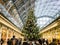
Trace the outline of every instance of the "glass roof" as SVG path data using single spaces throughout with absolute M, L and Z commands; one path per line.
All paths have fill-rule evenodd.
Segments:
M 4 16 L 5 16 L 14 24 L 19 28 L 20 28 L 21 30 L 23 25 L 21 20 L 18 15 L 18 14 L 14 8 L 14 13 L 15 13 L 17 18 L 15 19 L 11 16 L 13 15 L 9 15 L 11 14 L 6 10 L 2 4 L 0 4 L 0 9 L 2 14 L 3 12 Z M 17 19 L 18 17 L 18 22 L 16 21 Z M 13 11 L 13 10 L 12 9 L 12 11 Z
M 60 16 L 59 14 L 60 10 L 60 0 L 36 0 L 35 5 L 35 9 L 34 7 L 35 13 L 36 18 L 37 16 L 37 20 L 38 26 L 40 26 L 42 28 L 48 25 L 49 24 L 59 16 Z

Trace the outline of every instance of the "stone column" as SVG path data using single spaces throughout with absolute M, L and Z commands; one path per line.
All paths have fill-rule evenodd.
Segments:
M 7 30 L 7 33 L 6 42 L 8 38 L 8 28 Z

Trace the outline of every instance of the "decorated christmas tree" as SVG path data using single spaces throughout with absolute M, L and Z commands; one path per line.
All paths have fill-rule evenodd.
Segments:
M 26 23 L 23 28 L 23 31 L 22 32 L 26 34 L 24 35 L 28 38 L 26 39 L 33 40 L 38 40 L 39 38 L 39 26 L 38 28 L 36 21 L 37 23 L 36 18 L 33 11 L 29 11 L 28 13 L 28 17 L 27 18 Z

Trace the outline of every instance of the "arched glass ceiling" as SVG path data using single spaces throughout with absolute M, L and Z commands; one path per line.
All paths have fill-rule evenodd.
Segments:
M 50 22 L 54 19 L 50 18 L 46 17 L 47 18 L 44 17 L 42 18 L 37 19 L 38 26 L 43 27 L 44 27 L 50 23 L 48 22 Z
M 35 5 L 35 15 L 37 18 L 37 22 L 40 27 L 45 27 L 46 26 L 54 20 L 59 16 L 60 16 L 59 14 L 60 10 L 60 0 L 36 0 Z

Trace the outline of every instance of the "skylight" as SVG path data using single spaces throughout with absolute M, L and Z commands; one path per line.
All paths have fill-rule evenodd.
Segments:
M 35 9 L 34 7 L 35 11 L 35 16 L 37 17 L 37 21 L 38 25 L 42 28 L 48 25 L 49 24 L 59 16 L 60 16 L 59 14 L 60 10 L 60 0 L 37 0 L 35 3 Z

